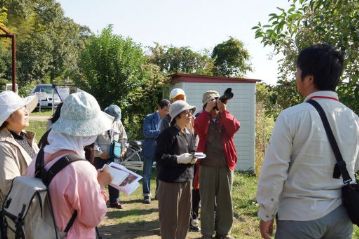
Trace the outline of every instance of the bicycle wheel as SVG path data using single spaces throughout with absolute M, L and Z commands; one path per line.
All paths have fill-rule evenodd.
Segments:
M 140 155 L 140 151 L 134 149 L 130 147 L 126 149 L 128 150 L 127 151 L 125 157 L 122 161 L 121 164 L 127 168 L 134 170 L 142 170 L 143 168 L 143 163 Z

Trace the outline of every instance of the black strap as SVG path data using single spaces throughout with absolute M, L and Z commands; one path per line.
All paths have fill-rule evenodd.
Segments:
M 344 161 L 339 148 L 332 131 L 328 120 L 324 111 L 320 104 L 314 100 L 310 99 L 311 100 L 306 101 L 313 106 L 318 112 L 320 116 L 326 132 L 329 141 L 331 146 L 337 162 L 334 169 L 333 176 L 335 178 L 339 178 L 341 174 L 342 175 L 344 184 L 349 184 L 352 180 L 347 170 L 345 161 Z
M 74 154 L 70 154 L 65 156 L 60 159 L 53 165 L 51 167 L 43 176 L 42 179 L 45 185 L 48 186 L 57 173 L 59 172 L 68 165 L 76 161 L 85 160 Z
M 41 178 L 44 184 L 48 187 L 52 180 L 56 175 L 58 173 L 68 165 L 72 163 L 77 161 L 84 160 L 77 155 L 75 154 L 70 154 L 65 156 L 61 158 L 53 165 L 51 167 L 48 171 L 45 170 L 44 163 L 44 147 L 42 147 L 39 152 L 36 159 L 35 168 L 35 175 L 37 178 Z M 77 216 L 77 211 L 75 210 L 72 215 L 65 228 L 64 232 L 66 233 L 69 231 L 73 224 Z M 49 196 L 50 202 L 51 200 Z
M 63 231 L 66 233 L 69 231 L 73 224 L 77 216 L 77 210 L 75 210 L 72 215 L 66 226 L 65 230 Z

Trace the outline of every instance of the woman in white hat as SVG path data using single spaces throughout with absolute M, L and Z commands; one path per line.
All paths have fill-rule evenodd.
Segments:
M 96 238 L 95 228 L 105 216 L 107 210 L 106 205 L 106 198 L 104 194 L 104 188 L 111 182 L 111 176 L 107 170 L 97 171 L 93 165 L 86 160 L 81 160 L 72 163 L 63 169 L 54 177 L 49 186 L 49 190 L 51 198 L 56 223 L 59 230 L 64 232 L 67 225 L 74 211 L 77 210 L 77 216 L 67 234 L 66 239 L 84 238 L 89 239 Z M 85 92 L 79 92 L 70 95 L 64 100 L 59 118 L 53 125 L 48 137 L 48 144 L 44 148 L 44 156 L 45 168 L 47 171 L 50 167 L 64 156 L 70 154 L 76 154 L 81 157 L 85 158 L 84 146 L 94 143 L 98 135 L 110 129 L 115 118 L 101 111 L 99 104 L 93 96 Z M 28 169 L 28 176 L 34 176 L 34 161 Z
M 18 176 L 24 175 L 33 158 L 35 157 L 38 151 L 37 145 L 34 141 L 34 134 L 30 132 L 25 132 L 24 130 L 29 124 L 29 114 L 36 106 L 38 101 L 36 96 L 31 96 L 26 98 L 22 98 L 12 91 L 5 91 L 0 93 L 0 205 L 2 205 L 3 201 L 11 186 L 12 179 Z
M 157 140 L 157 144 L 155 158 L 157 163 L 159 184 L 158 193 L 161 239 L 185 239 L 189 228 L 191 201 L 191 184 L 193 177 L 194 165 L 197 159 L 193 155 L 195 148 L 195 138 L 192 132 L 185 127 L 190 123 L 195 107 L 182 100 L 178 100 L 170 105 L 169 113 L 172 119 L 170 127 L 161 132 Z

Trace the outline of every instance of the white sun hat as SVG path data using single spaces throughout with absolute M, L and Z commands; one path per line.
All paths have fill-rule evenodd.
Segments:
M 177 96 L 182 95 L 185 97 L 186 97 L 186 95 L 183 89 L 179 88 L 175 88 L 171 90 L 169 98 L 171 99 L 169 100 L 172 100 L 176 98 Z
M 52 130 L 55 132 L 62 133 L 67 135 L 76 136 L 81 136 L 85 137 L 98 135 L 112 128 L 112 125 L 114 121 L 114 117 L 111 116 L 102 111 L 97 101 L 93 96 L 88 93 L 84 92 L 78 92 L 70 95 L 64 100 L 61 110 L 59 119 L 52 125 Z
M 196 106 L 189 105 L 186 101 L 180 100 L 178 100 L 171 104 L 169 110 L 169 114 L 171 118 L 171 121 L 175 119 L 175 117 L 181 113 L 182 112 L 186 110 L 192 110 L 194 112 L 196 110 Z
M 38 103 L 38 99 L 35 95 L 24 98 L 20 97 L 19 95 L 12 91 L 4 91 L 0 93 L 0 126 L 7 120 L 12 113 L 25 106 L 30 114 L 36 107 Z

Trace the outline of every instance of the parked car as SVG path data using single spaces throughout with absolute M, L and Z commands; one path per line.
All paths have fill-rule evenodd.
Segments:
M 52 106 L 57 107 L 57 105 L 61 103 L 61 100 L 59 96 L 53 87 L 53 85 L 51 84 L 38 84 L 31 92 L 32 95 L 37 95 L 39 100 L 38 107 L 45 108 L 52 108 Z
M 12 91 L 12 83 L 7 83 L 1 86 L 1 91 Z M 15 92 L 18 92 L 18 85 L 16 82 L 15 88 Z

